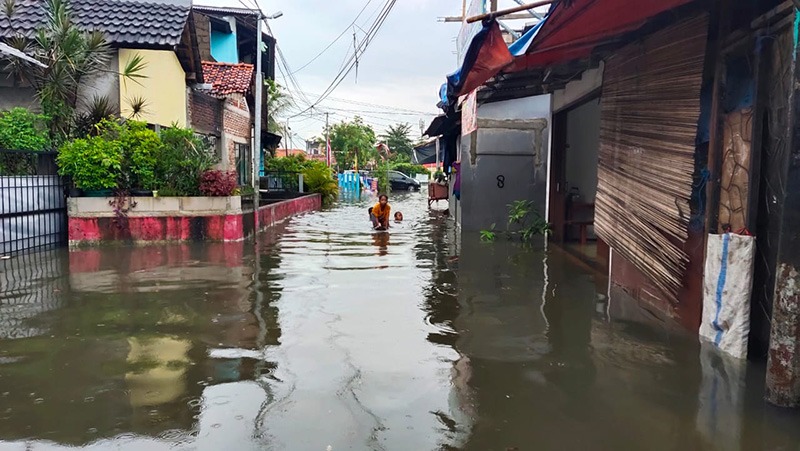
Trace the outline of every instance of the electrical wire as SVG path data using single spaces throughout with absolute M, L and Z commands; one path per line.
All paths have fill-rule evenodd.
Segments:
M 300 114 L 313 108 L 323 101 L 343 82 L 346 77 L 355 66 L 359 53 L 363 55 L 366 50 L 385 22 L 386 19 L 396 4 L 396 0 L 387 0 L 379 16 L 370 28 L 369 33 L 361 42 L 354 51 L 345 68 L 340 71 L 328 87 L 316 101 Z
M 334 45 L 356 24 L 358 20 L 373 0 L 368 0 L 364 6 L 360 11 L 354 20 L 337 37 L 327 46 L 320 52 L 309 61 L 293 72 L 292 75 L 303 70 L 314 62 L 326 52 Z

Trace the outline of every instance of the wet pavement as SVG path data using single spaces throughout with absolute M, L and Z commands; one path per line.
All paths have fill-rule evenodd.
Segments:
M 450 450 L 645 449 L 800 450 L 800 416 L 766 407 L 763 401 L 763 370 L 757 365 L 740 366 L 700 347 L 690 336 L 668 335 L 637 308 L 607 295 L 607 281 L 557 249 L 527 249 L 505 242 L 482 244 L 475 235 L 458 239 L 453 225 L 441 211 L 429 211 L 421 193 L 394 198 L 394 209 L 404 211 L 406 221 L 388 233 L 371 233 L 365 212 L 367 201 L 343 202 L 333 210 L 301 216 L 265 233 L 257 243 L 152 246 L 143 248 L 111 248 L 27 255 L 0 264 L 0 450 L 124 449 L 273 450 Z

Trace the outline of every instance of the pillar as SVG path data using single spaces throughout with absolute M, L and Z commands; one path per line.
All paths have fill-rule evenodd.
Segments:
M 794 20 L 794 57 L 792 65 L 793 81 L 790 96 L 791 109 L 790 113 L 791 140 L 788 150 L 788 173 L 785 179 L 786 194 L 781 225 L 780 246 L 776 271 L 776 284 L 773 304 L 772 323 L 768 359 L 766 397 L 767 401 L 781 407 L 800 407 L 800 125 L 797 120 L 800 109 L 800 71 L 797 64 L 798 50 L 797 40 L 799 21 Z M 795 9 L 795 15 L 800 14 Z

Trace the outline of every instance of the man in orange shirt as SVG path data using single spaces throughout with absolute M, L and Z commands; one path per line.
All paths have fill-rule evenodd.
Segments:
M 377 230 L 386 230 L 389 226 L 391 207 L 388 203 L 388 196 L 382 193 L 379 197 L 379 202 L 374 206 L 369 209 L 370 219 L 374 228 Z

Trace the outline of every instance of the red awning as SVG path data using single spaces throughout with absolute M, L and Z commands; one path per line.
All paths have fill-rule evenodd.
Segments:
M 573 0 L 569 2 L 561 2 L 551 12 L 525 55 L 518 57 L 507 71 L 511 72 L 561 63 L 589 56 L 594 48 L 621 34 L 635 30 L 643 25 L 649 18 L 674 8 L 688 3 L 694 0 Z

